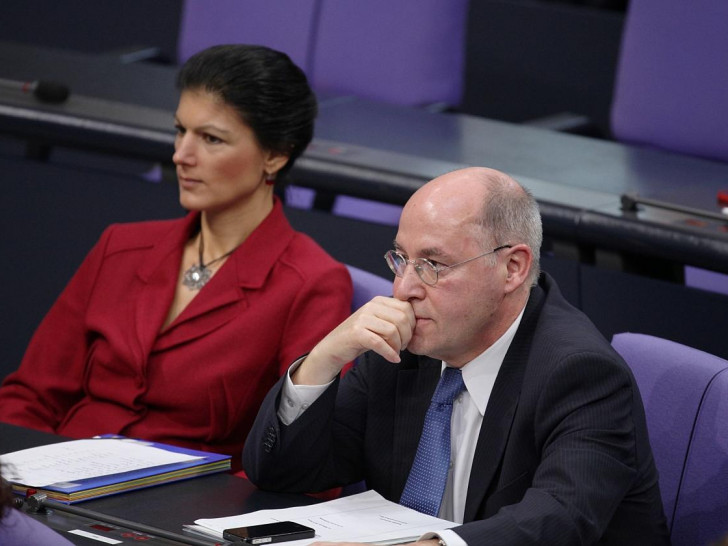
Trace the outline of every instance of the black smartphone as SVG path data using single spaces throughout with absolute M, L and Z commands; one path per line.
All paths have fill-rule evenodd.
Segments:
M 283 521 L 273 523 L 226 529 L 223 532 L 223 538 L 230 541 L 237 542 L 244 542 L 250 544 L 264 544 L 312 538 L 315 536 L 315 531 L 311 528 L 292 521 Z

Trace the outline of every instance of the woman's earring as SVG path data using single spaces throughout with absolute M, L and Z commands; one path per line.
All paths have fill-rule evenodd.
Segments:
M 265 173 L 265 183 L 268 185 L 273 185 L 275 182 L 275 176 L 271 174 L 267 173 Z

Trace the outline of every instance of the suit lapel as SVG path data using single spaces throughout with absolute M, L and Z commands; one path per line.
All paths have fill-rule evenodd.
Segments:
M 464 522 L 472 521 L 480 516 L 478 511 L 489 493 L 499 471 L 518 405 L 523 378 L 528 363 L 532 336 L 543 298 L 543 293 L 539 287 L 531 291 L 530 298 L 518 329 L 503 361 L 486 408 L 478 439 L 473 461 L 465 505 Z

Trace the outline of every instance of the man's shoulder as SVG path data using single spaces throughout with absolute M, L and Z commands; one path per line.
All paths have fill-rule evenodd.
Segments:
M 555 336 L 553 340 L 569 346 L 573 343 L 581 345 L 585 344 L 590 346 L 594 345 L 601 346 L 610 345 L 606 339 L 593 322 L 584 312 L 573 305 L 564 297 L 553 278 L 544 273 L 540 278 L 538 286 L 533 290 L 532 295 L 536 301 L 529 320 L 533 328 L 547 336 Z
M 590 354 L 598 355 L 609 361 L 616 363 L 621 367 L 623 362 L 609 342 L 585 313 L 568 302 L 560 292 L 554 280 L 546 275 L 542 275 L 538 285 L 532 293 L 533 301 L 529 301 L 528 312 L 521 324 L 523 330 L 521 342 L 527 341 L 530 346 L 530 354 L 537 357 L 543 367 L 550 362 L 557 363 L 574 356 Z

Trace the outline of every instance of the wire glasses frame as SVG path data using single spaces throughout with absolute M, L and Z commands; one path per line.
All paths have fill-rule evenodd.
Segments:
M 513 247 L 507 244 L 495 248 L 492 250 L 449 266 L 437 265 L 428 259 L 424 258 L 418 258 L 410 260 L 406 259 L 400 252 L 394 250 L 390 250 L 385 253 L 384 257 L 389 267 L 396 276 L 401 277 L 404 275 L 407 265 L 412 264 L 419 278 L 426 284 L 433 287 L 437 282 L 441 271 L 451 269 L 483 257 L 494 253 L 500 250 Z

